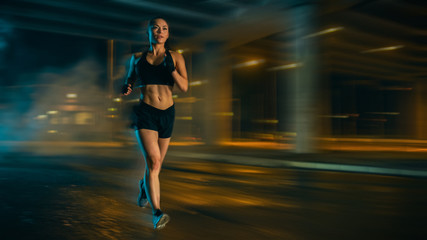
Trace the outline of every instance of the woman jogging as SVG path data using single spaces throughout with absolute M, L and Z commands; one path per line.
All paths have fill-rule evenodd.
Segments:
M 135 53 L 131 58 L 129 72 L 122 90 L 123 95 L 129 95 L 132 91 L 134 83 L 138 80 L 141 84 L 141 99 L 139 104 L 133 108 L 134 120 L 133 125 L 136 131 L 136 135 L 146 163 L 144 175 L 139 182 L 140 193 L 137 200 L 140 207 L 144 207 L 150 203 L 153 214 L 153 223 L 154 229 L 162 229 L 168 222 L 170 218 L 167 214 L 162 212 L 160 205 L 160 188 L 159 175 L 170 141 L 174 123 L 175 111 L 172 93 L 175 84 L 181 91 L 186 92 L 188 88 L 188 84 L 187 73 L 183 56 L 177 52 L 171 51 L 168 47 L 167 41 L 169 37 L 169 24 L 162 18 L 157 17 L 150 20 L 148 26 L 147 32 L 149 43 L 149 49 L 143 52 Z

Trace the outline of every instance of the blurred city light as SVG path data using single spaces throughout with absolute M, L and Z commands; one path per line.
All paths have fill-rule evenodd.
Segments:
M 67 92 L 66 97 L 72 99 L 77 98 L 77 94 L 75 93 L 68 93 Z
M 176 119 L 179 120 L 193 120 L 193 117 L 191 116 L 177 116 Z
M 188 84 L 191 86 L 198 86 L 202 85 L 202 81 L 193 81 Z
M 254 122 L 261 123 L 273 124 L 277 124 L 279 121 L 276 119 L 257 119 L 253 120 Z
M 395 45 L 397 46 L 392 46 L 379 48 L 367 50 L 361 51 L 361 53 L 368 53 L 384 51 L 391 51 L 399 49 L 404 47 L 404 45 Z
M 189 104 L 196 103 L 198 101 L 202 100 L 194 97 L 183 97 L 181 98 L 176 98 L 173 100 L 177 103 L 191 103 Z
M 218 112 L 213 115 L 220 116 L 226 116 L 230 117 L 234 116 L 234 113 L 232 112 Z
M 253 60 L 237 64 L 233 66 L 233 68 L 237 68 L 248 67 L 258 65 L 265 62 L 265 59 L 256 59 L 258 60 Z
M 294 63 L 292 64 L 288 64 L 275 67 L 269 68 L 268 67 L 267 71 L 277 71 L 282 70 L 291 69 L 295 68 L 300 67 L 304 64 L 300 63 Z
M 45 115 L 37 115 L 39 116 L 35 117 L 35 119 L 40 119 L 38 120 L 42 119 L 45 119 L 49 116 Z
M 336 27 L 332 28 L 329 28 L 325 30 L 320 31 L 312 34 L 310 34 L 304 37 L 305 38 L 309 38 L 322 35 L 331 33 L 342 30 L 345 28 L 343 27 Z
M 197 80 L 189 82 L 189 86 L 199 86 L 205 84 L 209 83 L 208 82 L 208 80 Z
M 401 113 L 397 112 L 366 112 L 370 114 L 387 115 L 398 115 Z

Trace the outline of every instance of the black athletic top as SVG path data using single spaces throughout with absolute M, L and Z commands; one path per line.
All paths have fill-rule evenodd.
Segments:
M 153 65 L 147 62 L 146 57 L 148 52 L 144 52 L 140 60 L 136 63 L 135 68 L 135 72 L 142 86 L 149 85 L 165 85 L 174 86 L 174 80 L 171 74 L 166 70 L 165 65 L 165 59 L 158 65 Z

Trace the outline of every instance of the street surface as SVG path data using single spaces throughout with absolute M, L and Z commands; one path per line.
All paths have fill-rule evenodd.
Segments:
M 290 239 L 427 239 L 427 178 L 408 177 L 279 167 L 263 167 L 212 161 L 194 158 L 188 159 L 174 152 L 173 146 L 164 165 L 161 175 L 162 209 L 171 216 L 171 222 L 161 231 L 152 230 L 150 209 L 139 208 L 136 204 L 138 192 L 137 183 L 144 167 L 137 150 L 130 148 L 94 149 L 90 152 L 60 154 L 60 151 L 49 154 L 33 154 L 29 152 L 2 153 L 0 160 L 0 209 L 1 213 L 0 236 L 1 240 L 30 239 L 92 240 L 105 239 L 129 240 L 145 239 Z

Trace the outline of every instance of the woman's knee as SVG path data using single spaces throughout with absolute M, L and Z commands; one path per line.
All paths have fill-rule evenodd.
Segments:
M 151 155 L 148 155 L 147 157 L 148 163 L 148 167 L 150 172 L 159 172 L 161 168 L 161 158 L 160 154 L 155 154 Z

